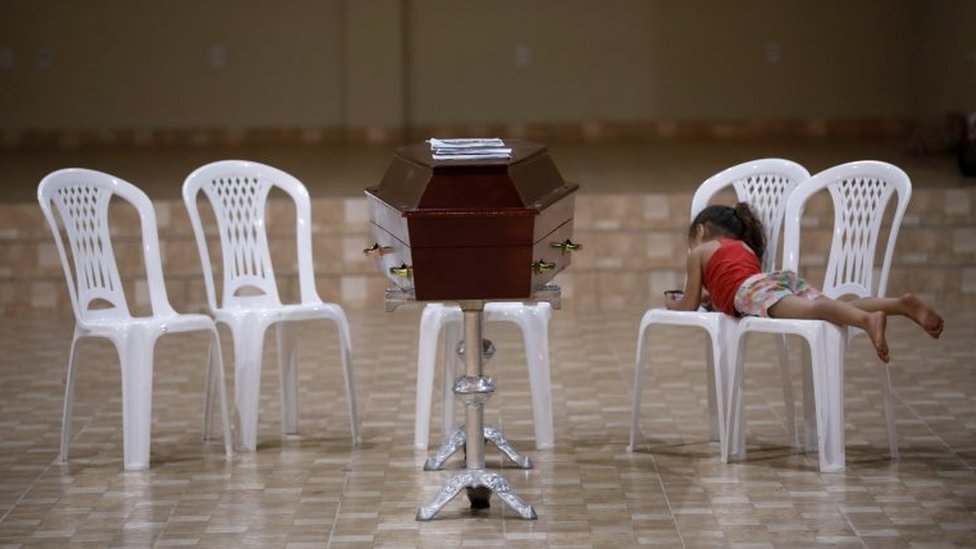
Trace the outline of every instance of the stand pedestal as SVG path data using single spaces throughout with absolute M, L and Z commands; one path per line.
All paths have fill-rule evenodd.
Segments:
M 424 471 L 431 471 L 440 470 L 449 458 L 466 446 L 467 434 L 466 426 L 456 428 L 447 438 L 433 455 L 425 461 Z M 526 456 L 521 455 L 506 439 L 499 429 L 490 426 L 485 426 L 483 432 L 483 439 L 495 445 L 506 457 L 520 468 L 525 469 L 532 469 L 531 460 Z
M 523 467 L 531 467 L 529 461 L 518 454 L 496 429 L 484 427 L 484 405 L 495 389 L 494 381 L 483 373 L 483 316 L 484 300 L 459 301 L 464 316 L 465 375 L 458 378 L 454 386 L 454 392 L 466 406 L 466 424 L 464 430 L 455 431 L 435 454 L 425 463 L 425 470 L 439 469 L 446 460 L 463 446 L 465 450 L 466 464 L 464 469 L 453 474 L 444 484 L 431 503 L 419 508 L 416 518 L 423 521 L 431 519 L 464 488 L 473 509 L 489 508 L 490 495 L 494 493 L 522 518 L 532 520 L 537 518 L 535 510 L 517 495 L 501 474 L 485 469 L 485 438 L 493 440 L 505 454 Z
M 454 429 L 447 435 L 438 450 L 425 462 L 424 471 L 440 470 L 448 459 L 466 446 L 467 434 L 466 425 Z M 486 442 L 491 442 L 510 460 L 522 469 L 532 469 L 531 460 L 526 456 L 521 455 L 507 440 L 499 429 L 486 425 L 483 431 L 483 437 Z M 495 347 L 489 339 L 483 339 L 482 352 L 482 369 L 495 353 Z M 464 362 L 466 345 L 463 340 L 457 344 L 456 353 Z M 489 377 L 484 377 L 484 391 L 494 391 L 494 381 Z M 458 379 L 463 385 L 453 387 L 455 394 L 467 392 L 463 382 L 465 378 L 463 377 Z

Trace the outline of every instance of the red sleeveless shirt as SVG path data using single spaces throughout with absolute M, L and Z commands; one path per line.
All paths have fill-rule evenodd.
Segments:
M 703 284 L 708 291 L 711 297 L 713 308 L 727 314 L 737 316 L 734 306 L 735 295 L 739 287 L 748 277 L 761 272 L 761 265 L 759 259 L 742 241 L 733 239 L 719 239 L 720 247 L 714 252 L 704 269 L 703 278 Z

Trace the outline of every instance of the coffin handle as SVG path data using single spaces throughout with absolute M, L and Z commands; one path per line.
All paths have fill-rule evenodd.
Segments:
M 569 238 L 562 242 L 555 242 L 557 241 L 550 242 L 550 247 L 560 249 L 562 254 L 565 255 L 570 252 L 577 251 L 582 249 L 582 244 L 572 242 Z
M 386 246 L 382 246 L 375 242 L 367 248 L 363 249 L 363 254 L 367 256 L 376 251 L 381 256 L 386 254 L 392 252 L 392 247 Z
M 532 264 L 533 271 L 538 274 L 554 269 L 556 267 L 556 263 L 548 262 L 541 260 Z
M 389 271 L 392 275 L 404 278 L 408 278 L 412 277 L 413 270 L 412 266 L 408 266 L 404 264 L 398 267 L 390 267 Z

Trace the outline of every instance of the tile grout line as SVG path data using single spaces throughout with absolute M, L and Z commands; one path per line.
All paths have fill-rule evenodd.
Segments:
M 667 508 L 671 516 L 671 520 L 683 548 L 687 547 L 680 527 L 676 519 L 674 511 L 672 507 L 669 495 L 663 479 L 657 466 L 656 459 L 652 452 L 652 454 L 650 454 L 652 463 L 654 467 L 654 471 L 658 479 Z

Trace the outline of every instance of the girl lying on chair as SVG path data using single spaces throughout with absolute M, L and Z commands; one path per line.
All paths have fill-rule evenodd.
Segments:
M 944 321 L 939 314 L 911 293 L 898 297 L 859 298 L 848 301 L 836 300 L 825 296 L 792 271 L 762 272 L 760 259 L 765 251 L 764 232 L 760 221 L 746 203 L 740 202 L 733 207 L 714 205 L 703 209 L 690 225 L 686 285 L 683 293 L 668 293 L 665 302 L 666 308 L 674 310 L 696 310 L 702 302 L 703 288 L 708 292 L 714 309 L 733 316 L 764 316 L 778 318 L 823 320 L 844 326 L 855 326 L 867 332 L 882 362 L 889 362 L 889 351 L 885 334 L 887 315 L 900 315 L 911 319 L 933 338 L 938 338 L 943 331 Z

